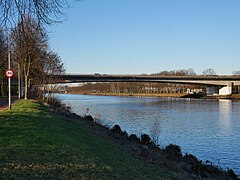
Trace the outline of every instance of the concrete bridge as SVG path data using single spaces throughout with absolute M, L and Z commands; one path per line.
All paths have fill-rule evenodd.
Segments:
M 206 85 L 207 87 L 207 94 L 210 95 L 217 93 L 220 95 L 227 95 L 232 94 L 232 90 L 233 86 L 240 86 L 240 76 L 185 76 L 166 76 L 144 75 L 116 75 L 100 74 L 96 73 L 92 75 L 86 74 L 66 74 L 56 78 L 60 79 L 55 83 L 68 83 L 91 82 L 141 82 L 164 83 L 172 83 L 191 84 Z

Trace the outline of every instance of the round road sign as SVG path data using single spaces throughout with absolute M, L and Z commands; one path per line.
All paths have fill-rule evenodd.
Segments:
M 9 78 L 13 77 L 14 73 L 14 71 L 10 69 L 8 69 L 8 71 L 7 69 L 5 73 L 8 78 Z

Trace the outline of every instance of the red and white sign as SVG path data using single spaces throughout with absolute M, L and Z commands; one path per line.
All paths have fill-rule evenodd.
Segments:
M 8 78 L 12 78 L 14 74 L 14 71 L 10 69 L 6 70 L 5 74 Z

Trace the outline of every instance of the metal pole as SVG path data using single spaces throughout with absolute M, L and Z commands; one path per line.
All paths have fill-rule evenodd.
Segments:
M 11 78 L 8 78 L 9 88 L 9 110 L 11 110 Z M 8 37 L 8 69 L 11 69 L 10 58 L 11 60 L 10 53 L 10 47 L 9 38 L 9 34 Z
M 20 82 L 21 84 L 20 73 L 20 64 L 18 64 L 18 99 L 22 98 L 21 97 L 21 85 Z

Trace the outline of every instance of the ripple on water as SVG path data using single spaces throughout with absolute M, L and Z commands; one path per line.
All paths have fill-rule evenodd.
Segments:
M 210 100 L 199 100 L 168 98 L 132 98 L 116 97 L 98 96 L 76 95 L 58 95 L 66 104 L 70 104 L 74 112 L 81 115 L 86 113 L 86 108 L 89 108 L 89 114 L 93 115 L 97 113 L 101 115 L 102 122 L 109 124 L 119 124 L 121 128 L 131 134 L 133 133 L 139 135 L 143 133 L 151 134 L 152 127 L 156 125 L 156 121 L 159 128 L 159 144 L 163 146 L 173 143 L 181 146 L 183 153 L 190 153 L 198 157 L 199 159 L 212 161 L 216 165 L 220 166 L 225 169 L 228 167 L 232 169 L 238 174 L 240 174 L 240 135 L 239 131 L 240 127 L 240 102 L 234 102 L 227 100 L 222 101 Z

